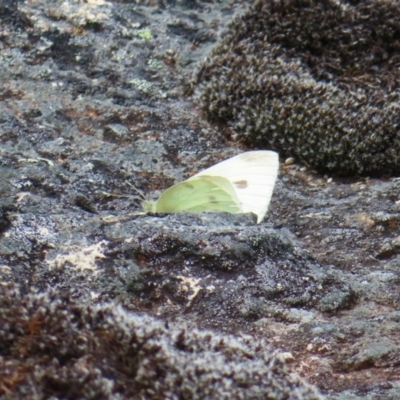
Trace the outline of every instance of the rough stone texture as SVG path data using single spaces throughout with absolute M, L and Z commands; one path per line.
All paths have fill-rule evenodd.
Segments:
M 293 156 L 321 172 L 342 175 L 364 175 L 387 176 L 400 173 L 400 119 L 399 106 L 400 71 L 400 5 L 398 1 L 376 0 L 357 1 L 277 0 L 258 0 L 251 9 L 232 23 L 210 58 L 200 69 L 198 79 L 201 83 L 200 97 L 207 116 L 227 123 L 237 136 L 252 146 L 278 149 L 282 155 Z
M 280 175 L 266 220 L 257 226 L 252 215 L 190 214 L 162 216 L 140 215 L 140 196 L 131 185 L 154 197 L 170 185 L 245 149 L 226 140 L 224 132 L 207 122 L 192 98 L 184 97 L 197 62 L 208 54 L 226 23 L 243 10 L 239 2 L 170 1 L 140 2 L 52 1 L 1 2 L 0 47 L 0 71 L 2 86 L 0 101 L 0 279 L 2 308 L 19 339 L 1 355 L 14 373 L 0 376 L 2 398 L 23 398 L 47 388 L 58 392 L 54 396 L 66 398 L 69 389 L 77 387 L 75 398 L 83 397 L 79 380 L 84 376 L 87 390 L 123 390 L 127 377 L 125 359 L 108 364 L 113 355 L 103 331 L 96 330 L 101 321 L 109 321 L 114 346 L 120 345 L 119 333 L 145 320 L 162 352 L 172 350 L 175 364 L 184 365 L 187 353 L 174 352 L 173 336 L 185 326 L 185 339 L 198 343 L 206 336 L 211 338 L 196 355 L 199 364 L 210 362 L 205 354 L 225 361 L 235 341 L 246 347 L 253 358 L 235 357 L 233 372 L 266 360 L 276 360 L 276 351 L 287 360 L 286 367 L 277 367 L 273 376 L 283 384 L 301 381 L 288 375 L 295 373 L 317 388 L 328 399 L 397 399 L 400 395 L 399 320 L 400 288 L 400 182 L 395 179 L 332 180 L 315 174 L 295 163 L 282 161 Z M 229 345 L 218 355 L 208 345 L 221 338 Z M 242 390 L 262 390 L 264 383 L 253 373 L 257 384 Z M 143 365 L 150 374 L 158 371 L 154 363 Z M 197 385 L 201 383 L 184 374 L 178 377 Z M 68 364 L 57 351 L 67 347 Z M 105 345 L 86 351 L 86 344 L 101 343 Z M 41 316 L 41 320 L 25 318 L 21 325 L 19 316 Z M 301 383 L 294 397 L 309 389 Z M 21 295 L 13 293 L 9 285 L 17 285 Z M 114 367 L 115 379 L 106 374 Z M 96 398 L 119 398 L 115 394 Z M 167 359 L 161 365 L 169 370 Z M 61 315 L 66 324 L 58 325 Z
M 212 326 L 233 332 L 242 323 L 250 322 L 269 315 L 278 315 L 299 307 L 329 313 L 349 308 L 357 302 L 357 295 L 350 284 L 340 281 L 334 269 L 323 267 L 292 242 L 284 233 L 256 225 L 253 218 L 211 213 L 198 216 L 188 214 L 172 215 L 161 218 L 142 216 L 126 221 L 119 219 L 110 220 L 81 215 L 44 216 L 27 213 L 12 220 L 12 227 L 7 230 L 7 236 L 0 244 L 0 265 L 15 264 L 15 255 L 19 254 L 19 261 L 33 267 L 27 269 L 15 268 L 9 271 L 9 278 L 27 292 L 34 281 L 35 287 L 45 289 L 50 284 L 57 285 L 59 294 L 74 289 L 76 295 L 89 301 L 96 292 L 96 302 L 111 300 L 117 296 L 129 309 L 148 310 L 159 316 L 179 316 L 182 311 L 200 326 Z M 26 252 L 26 242 L 35 244 L 35 251 Z M 30 233 L 25 229 L 26 224 L 30 226 Z M 56 224 L 57 232 L 50 233 Z

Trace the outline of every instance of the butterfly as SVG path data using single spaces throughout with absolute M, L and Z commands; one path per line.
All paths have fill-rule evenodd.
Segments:
M 197 212 L 216 211 L 214 212 L 246 213 L 251 212 L 257 215 L 257 224 L 262 221 L 268 209 L 277 177 L 279 166 L 279 158 L 277 153 L 272 151 L 249 151 L 230 158 L 198 173 L 192 177 L 169 188 L 162 193 L 157 201 L 146 201 L 142 203 L 144 211 L 156 213 Z

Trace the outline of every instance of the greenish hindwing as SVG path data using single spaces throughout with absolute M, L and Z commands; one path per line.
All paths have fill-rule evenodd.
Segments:
M 238 213 L 242 212 L 240 204 L 234 189 L 232 185 L 228 179 L 218 176 L 209 176 L 205 175 L 191 178 L 175 185 L 164 191 L 156 202 L 143 202 L 144 211 L 158 213 L 173 213 L 186 211 L 191 212 L 199 212 L 210 211 L 221 212 Z

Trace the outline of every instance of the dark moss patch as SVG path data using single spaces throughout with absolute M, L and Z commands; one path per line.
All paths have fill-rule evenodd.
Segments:
M 191 329 L 185 326 L 175 327 L 152 318 L 126 312 L 114 305 L 95 307 L 74 302 L 69 295 L 59 296 L 54 292 L 24 296 L 11 287 L 0 286 L 0 396 L 15 399 L 69 398 L 100 399 L 159 399 L 163 398 L 212 399 L 261 399 L 265 398 L 301 400 L 317 400 L 322 398 L 314 388 L 295 375 L 289 374 L 282 357 L 270 350 L 262 349 L 265 344 L 260 341 L 239 341 L 232 337 Z
M 251 146 L 277 149 L 284 156 L 294 156 L 321 172 L 342 175 L 388 175 L 400 172 L 400 124 L 399 101 L 400 72 L 398 67 L 400 60 L 400 4 L 395 1 L 324 1 L 306 0 L 264 1 L 260 0 L 246 13 L 231 24 L 221 43 L 214 50 L 212 56 L 202 67 L 198 77 L 201 84 L 201 100 L 208 118 L 225 121 Z

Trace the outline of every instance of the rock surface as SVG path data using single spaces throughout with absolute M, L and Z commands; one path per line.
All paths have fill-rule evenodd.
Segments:
M 277 398 L 310 399 L 396 399 L 400 396 L 399 378 L 400 200 L 398 179 L 338 179 L 320 175 L 282 156 L 280 175 L 266 221 L 257 226 L 253 215 L 187 214 L 160 216 L 140 214 L 140 191 L 157 195 L 162 189 L 246 148 L 229 140 L 229 129 L 206 121 L 194 97 L 188 97 L 191 79 L 229 21 L 246 11 L 240 2 L 165 1 L 148 2 L 60 1 L 1 2 L 0 7 L 0 73 L 3 87 L 0 96 L 0 304 L 0 396 L 12 399 L 52 396 L 67 398 L 133 398 L 141 394 L 147 398 L 207 398 L 203 388 L 209 388 L 209 398 L 238 398 L 265 398 L 272 385 Z

